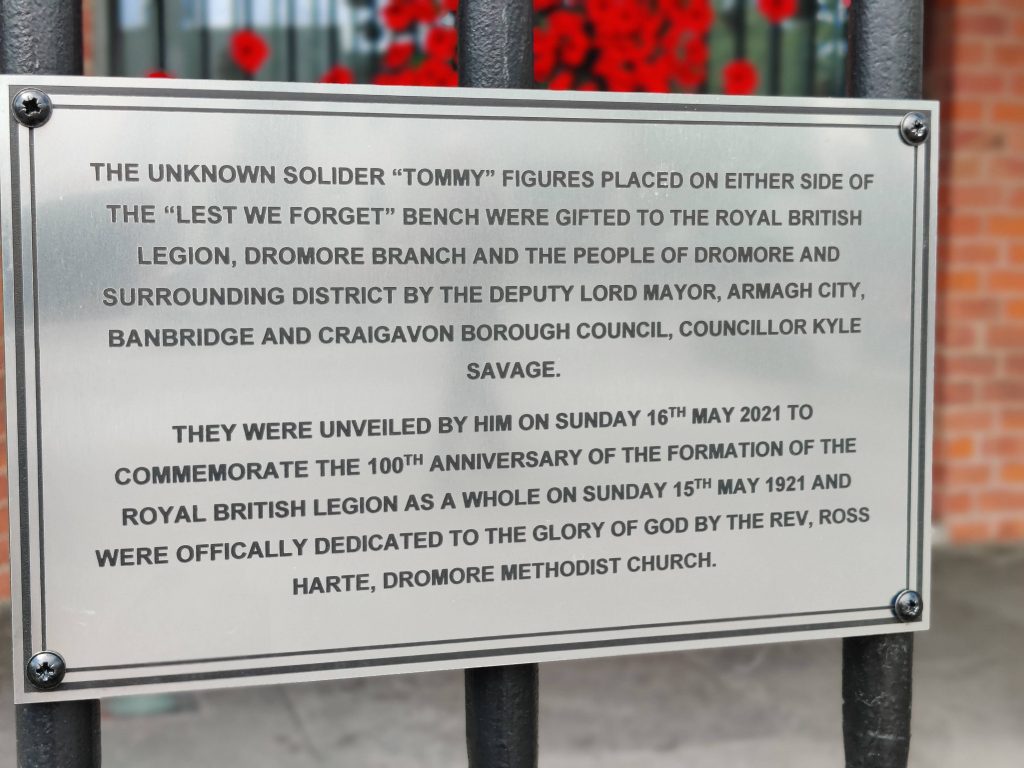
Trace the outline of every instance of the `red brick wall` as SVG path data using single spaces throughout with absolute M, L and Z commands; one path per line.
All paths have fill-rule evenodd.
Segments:
M 1024 539 L 1024 2 L 1005 0 L 931 0 L 926 3 L 926 90 L 928 97 L 941 99 L 943 115 L 940 183 L 937 378 L 935 422 L 934 515 L 954 542 Z
M 8 485 L 6 451 L 7 444 L 6 437 L 6 409 L 3 402 L 4 397 L 0 396 L 0 602 L 4 602 L 10 599 L 9 545 L 8 512 Z M 0 386 L 2 383 L 2 369 L 0 369 Z M 0 330 L 2 330 L 2 322 L 0 322 Z

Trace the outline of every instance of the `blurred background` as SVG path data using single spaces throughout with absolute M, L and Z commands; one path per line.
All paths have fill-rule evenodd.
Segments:
M 1019 766 L 1024 752 L 1024 498 L 1024 4 L 1015 0 L 927 0 L 925 96 L 942 102 L 934 473 L 935 629 L 918 639 L 913 766 Z M 541 671 L 542 763 L 553 766 L 816 766 L 841 764 L 838 643 L 802 643 L 544 666 Z M 454 0 L 85 0 L 86 73 L 104 75 L 455 86 Z M 538 87 L 560 89 L 827 96 L 844 93 L 848 0 L 536 0 L 535 75 Z M 108 765 L 284 765 L 437 766 L 463 763 L 461 674 L 445 673 L 160 698 L 114 700 L 105 704 L 104 743 Z M 5 529 L 0 532 L 0 684 L 0 766 L 14 765 L 9 653 L 9 540 Z M 0 503 L 6 508 L 6 466 Z
M 429 85 L 455 85 L 455 39 L 454 20 L 455 0 L 91 0 L 91 67 L 94 74 L 130 76 L 165 74 L 177 77 Z M 847 0 L 688 0 L 536 0 L 536 83 L 545 88 L 636 91 L 730 92 L 799 95 L 842 95 L 844 78 Z

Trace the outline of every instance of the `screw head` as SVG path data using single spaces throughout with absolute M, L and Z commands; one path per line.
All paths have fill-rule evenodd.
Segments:
M 912 112 L 904 116 L 900 125 L 900 132 L 903 139 L 907 144 L 914 146 L 921 144 L 926 141 L 930 133 L 930 129 L 926 117 L 920 113 Z
M 924 604 L 921 596 L 917 591 L 909 590 L 904 590 L 897 594 L 893 601 L 892 608 L 894 614 L 899 621 L 904 622 L 910 622 L 918 620 L 922 617 Z
M 37 688 L 44 690 L 49 690 L 58 687 L 65 676 L 66 666 L 64 659 L 60 654 L 52 651 L 43 651 L 32 656 L 27 665 L 26 672 L 29 681 Z
M 12 108 L 15 118 L 22 124 L 30 128 L 40 127 L 46 123 L 52 114 L 52 103 L 48 95 L 37 89 L 24 89 L 15 96 L 12 103 Z

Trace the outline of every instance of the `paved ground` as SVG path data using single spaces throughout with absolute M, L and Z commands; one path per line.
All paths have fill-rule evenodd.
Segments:
M 545 665 L 541 669 L 541 764 L 546 768 L 666 768 L 841 766 L 839 642 L 824 641 Z M 358 766 L 362 768 L 428 768 L 464 765 L 461 673 L 440 673 L 327 683 L 301 687 L 281 686 L 178 697 L 179 712 L 131 717 L 106 706 L 104 714 L 104 764 L 110 768 L 269 767 Z M 1024 743 L 1024 549 L 944 553 L 935 558 L 934 630 L 918 636 L 912 762 L 916 768 L 1020 768 Z M 4 615 L 0 636 L 0 768 L 14 767 L 9 625 Z

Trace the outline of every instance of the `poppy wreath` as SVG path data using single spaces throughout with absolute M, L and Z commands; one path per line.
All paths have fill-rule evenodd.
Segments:
M 708 50 L 706 36 L 715 19 L 711 0 L 534 0 L 536 23 L 534 30 L 534 71 L 536 83 L 551 89 L 667 92 L 695 90 L 707 81 Z M 456 86 L 458 81 L 456 70 L 457 36 L 454 16 L 459 0 L 386 0 L 380 18 L 392 37 L 381 58 L 381 69 L 372 82 L 384 85 Z M 246 28 L 235 33 L 230 40 L 230 58 L 243 73 L 254 77 L 270 56 L 270 46 L 260 34 Z M 787 17 L 796 11 L 796 0 L 759 0 L 760 9 L 770 19 Z M 729 92 L 743 92 L 756 86 L 757 74 L 735 67 Z M 352 70 L 335 64 L 322 75 L 321 83 L 354 83 Z
M 693 91 L 707 80 L 708 49 L 705 37 L 715 18 L 711 0 L 533 0 L 537 22 L 534 32 L 534 72 L 537 83 L 552 89 L 666 92 L 671 91 Z
M 458 82 L 456 68 L 457 34 L 454 25 L 457 0 L 388 0 L 382 11 L 382 21 L 393 37 L 381 59 L 381 71 L 374 78 L 374 83 L 383 85 L 456 86 Z

